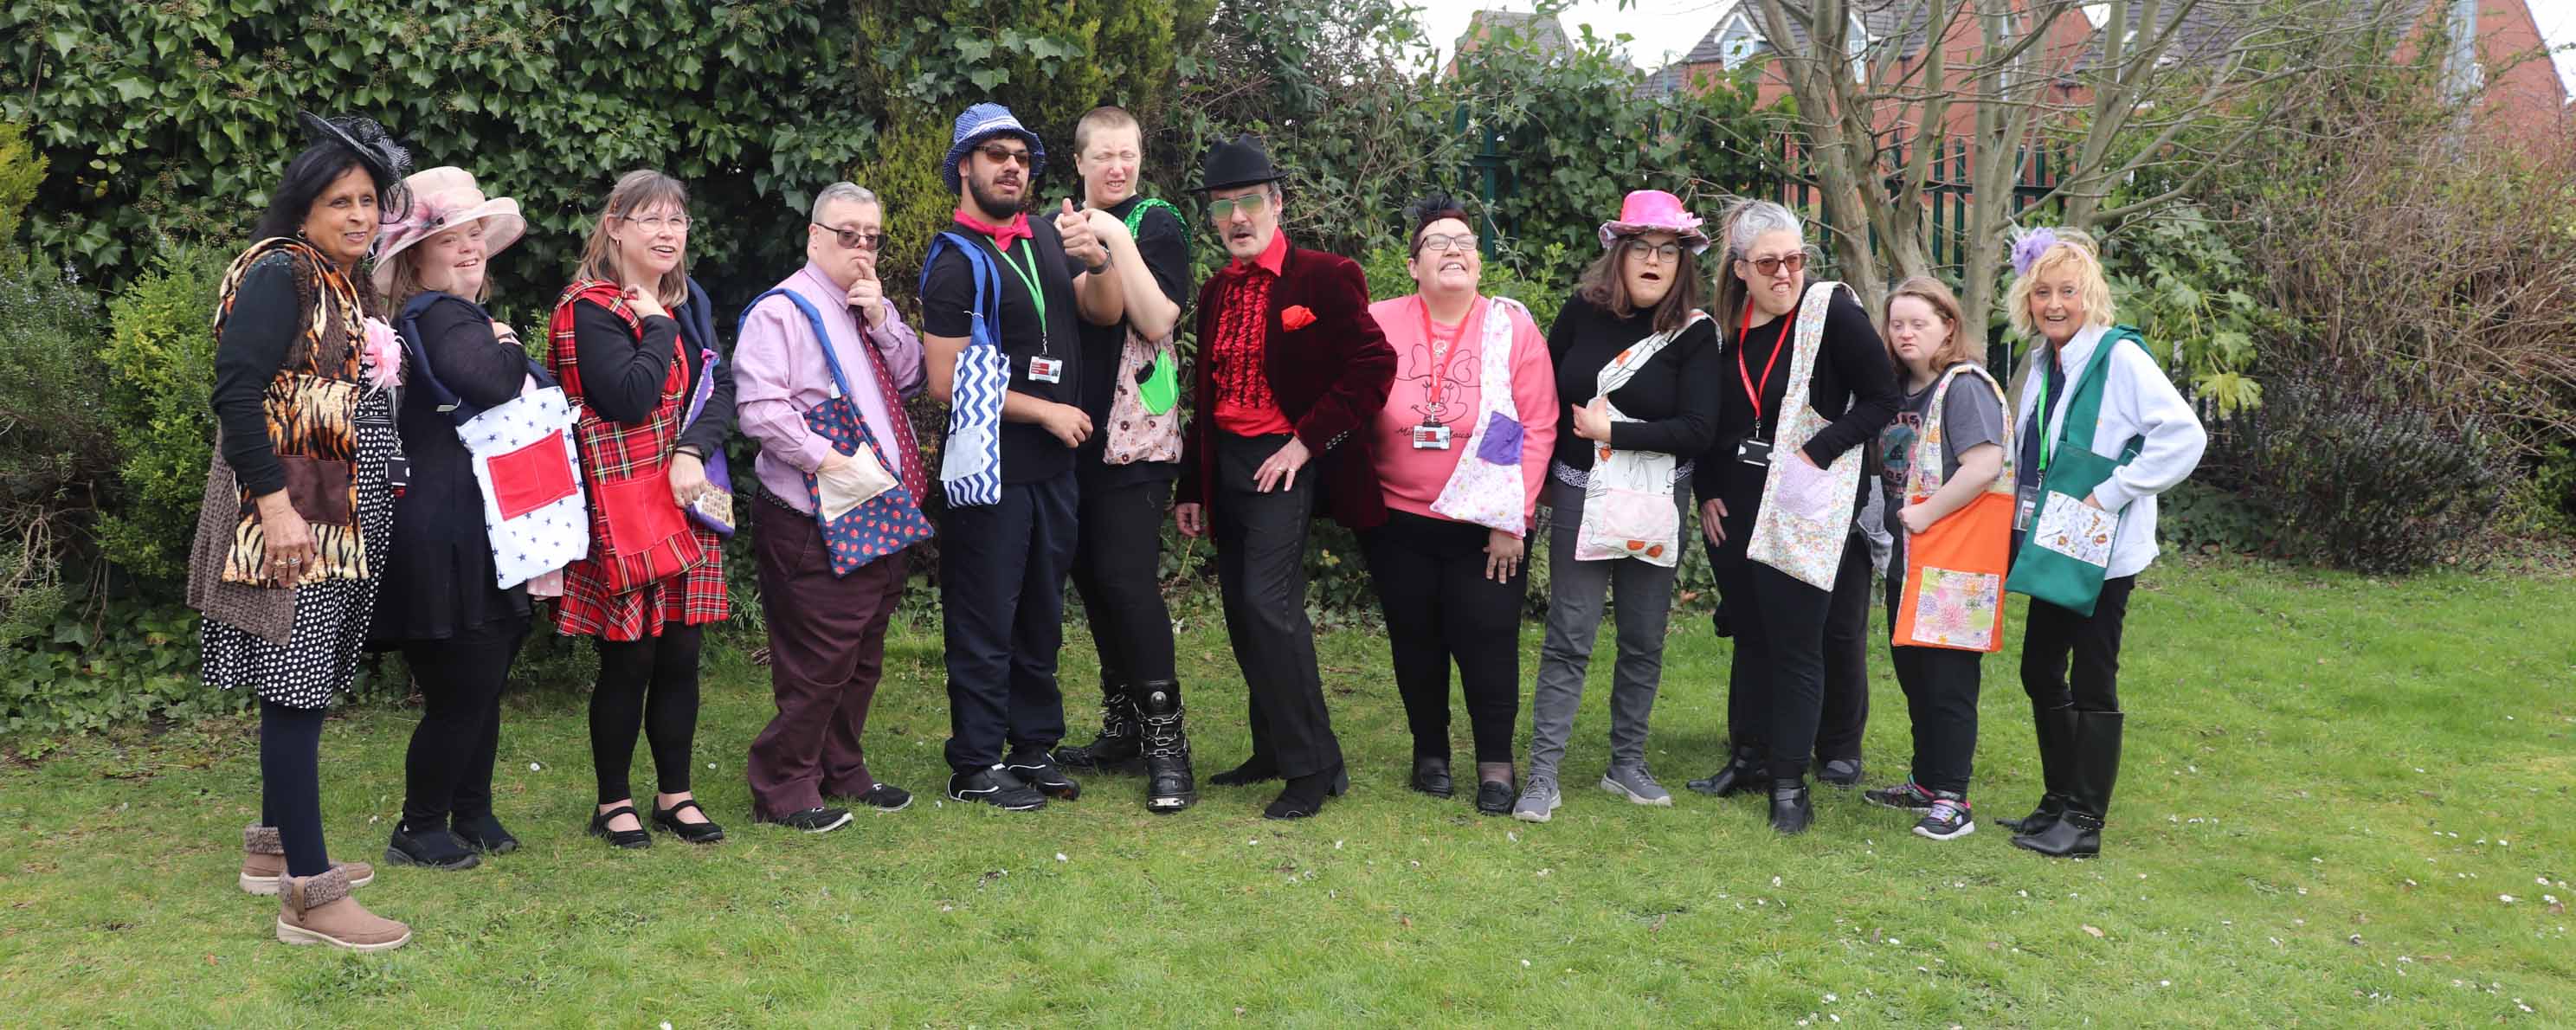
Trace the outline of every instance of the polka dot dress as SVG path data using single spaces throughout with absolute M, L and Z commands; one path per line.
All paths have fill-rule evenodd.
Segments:
M 207 682 L 224 689 L 251 687 L 263 701 L 298 708 L 322 708 L 351 684 L 369 627 L 380 579 L 375 575 L 363 580 L 333 580 L 296 587 L 294 628 L 286 645 L 279 645 L 210 617 L 201 621 L 202 674 Z M 400 451 L 390 392 L 369 392 L 361 401 L 357 420 L 356 511 L 369 571 L 380 575 L 387 563 L 394 507 L 386 479 L 388 464 Z

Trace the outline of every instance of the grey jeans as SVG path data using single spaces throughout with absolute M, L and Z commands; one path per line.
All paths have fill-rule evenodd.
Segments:
M 1642 765 L 1650 716 L 1662 669 L 1665 635 L 1678 566 L 1666 567 L 1631 558 L 1577 562 L 1574 557 L 1585 491 L 1551 478 L 1546 494 L 1553 511 L 1549 540 L 1550 599 L 1532 702 L 1531 776 L 1555 775 L 1564 753 L 1581 696 L 1605 604 L 1615 596 L 1617 655 L 1611 694 L 1611 764 Z M 1676 507 L 1686 505 L 1687 484 L 1676 484 Z

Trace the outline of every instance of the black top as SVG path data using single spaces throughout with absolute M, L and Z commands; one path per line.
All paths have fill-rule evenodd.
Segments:
M 1051 402 L 1078 403 L 1083 372 L 1078 328 L 1081 318 L 1072 280 L 1083 268 L 1065 254 L 1051 217 L 1034 216 L 1027 219 L 1033 238 L 1015 241 L 1008 253 L 995 249 L 990 235 L 958 225 L 951 230 L 983 249 L 994 262 L 1001 292 L 998 343 L 1009 363 L 1008 390 Z M 970 336 L 976 285 L 966 256 L 944 249 L 926 273 L 922 295 L 925 331 L 932 336 L 964 338 Z M 1073 452 L 1040 425 L 1003 420 L 999 429 L 1002 482 L 1027 483 L 1047 479 L 1073 468 Z M 1063 363 L 1056 383 L 1031 378 L 1031 358 L 1042 354 Z M 1042 323 L 1020 270 L 1033 271 L 1043 293 L 1046 312 Z
M 1615 449 L 1669 453 L 1687 461 L 1707 449 L 1718 424 L 1717 346 L 1713 321 L 1702 318 L 1645 363 L 1628 383 L 1610 394 L 1610 402 L 1635 422 L 1614 422 L 1609 443 Z M 1622 319 L 1577 294 L 1565 303 L 1546 337 L 1556 372 L 1560 412 L 1553 461 L 1586 471 L 1593 463 L 1594 444 L 1575 435 L 1571 408 L 1587 404 L 1596 395 L 1600 370 L 1630 346 L 1654 334 L 1652 311 L 1641 311 Z
M 284 473 L 270 442 L 264 409 L 265 392 L 283 365 L 301 329 L 297 291 L 289 255 L 273 253 L 254 262 L 237 285 L 231 309 L 217 347 L 211 401 L 221 432 L 223 455 L 245 497 L 264 495 L 285 488 Z
M 1901 399 L 1893 365 L 1867 313 L 1847 291 L 1836 291 L 1829 305 L 1809 393 L 1809 404 L 1832 422 L 1804 446 L 1805 455 L 1819 467 L 1830 465 L 1843 452 L 1872 440 L 1894 417 Z M 1722 400 L 1715 441 L 1701 460 L 1694 484 L 1701 498 L 1720 497 L 1725 467 L 1736 464 L 1736 447 L 1754 431 L 1755 416 L 1745 378 L 1762 383 L 1765 366 L 1778 350 L 1777 368 L 1770 373 L 1761 406 L 1764 436 L 1772 439 L 1782 418 L 1793 353 L 1780 350 L 1796 320 L 1793 313 L 1742 333 L 1743 368 L 1739 369 L 1736 339 L 1721 340 L 1718 379 Z M 1875 475 L 1877 470 L 1864 467 L 1863 476 Z
M 2056 407 L 2067 388 L 2067 376 L 2052 349 L 2043 342 L 2033 360 L 2044 369 L 2044 394 L 2050 402 L 2043 407 L 2035 397 L 2032 403 L 2033 411 L 2019 431 L 2016 476 L 2022 483 L 2036 483 L 2043 470 L 2041 463 L 2043 432 L 2053 412 L 2045 409 Z
M 371 641 L 445 640 L 500 618 L 528 618 L 531 609 L 524 587 L 498 589 L 484 517 L 483 496 L 451 413 L 441 412 L 417 370 L 408 370 L 396 421 L 412 474 L 406 491 L 396 500 L 390 551 L 369 634 Z M 431 374 L 465 404 L 482 410 L 516 398 L 524 385 L 528 362 L 523 349 L 496 340 L 487 313 L 461 298 L 442 294 L 418 316 L 417 325 Z
M 681 318 L 654 316 L 642 318 L 643 338 L 640 345 L 618 316 L 595 302 L 582 299 L 575 306 L 575 356 L 581 380 L 583 402 L 611 421 L 631 425 L 647 421 L 656 409 L 685 319 L 691 314 L 686 305 L 673 313 Z M 734 389 L 730 360 L 719 361 L 715 385 L 697 421 L 679 433 L 675 446 L 694 450 L 703 457 L 721 453 L 735 426 Z M 678 415 L 683 418 L 705 367 L 695 353 L 712 346 L 710 341 L 691 339 L 692 353 Z
M 1084 321 L 1079 328 L 1082 355 L 1080 405 L 1091 417 L 1095 431 L 1078 453 L 1076 466 L 1084 486 L 1093 490 L 1176 477 L 1180 468 L 1177 462 L 1138 462 L 1122 466 L 1106 465 L 1104 455 L 1116 378 L 1127 334 L 1127 323 L 1123 320 L 1115 326 L 1096 326 Z M 1140 255 L 1164 295 L 1187 312 L 1190 292 L 1187 233 L 1180 219 L 1168 208 L 1152 208 L 1139 222 L 1135 240 Z M 1143 197 L 1134 197 L 1103 210 L 1123 223 Z

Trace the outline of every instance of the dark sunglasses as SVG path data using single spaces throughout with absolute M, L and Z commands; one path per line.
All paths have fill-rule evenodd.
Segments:
M 841 247 L 845 249 L 865 249 L 873 252 L 881 248 L 887 236 L 882 232 L 864 232 L 842 229 L 817 222 L 811 222 L 814 226 L 823 228 L 835 235 Z

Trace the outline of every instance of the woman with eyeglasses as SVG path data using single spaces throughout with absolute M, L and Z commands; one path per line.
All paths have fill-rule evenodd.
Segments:
M 735 420 L 731 370 L 717 358 L 709 301 L 685 269 L 691 227 L 685 186 L 659 171 L 637 170 L 619 179 L 586 245 L 574 282 L 563 291 L 550 321 L 549 365 L 581 410 L 575 434 L 590 507 L 590 556 L 567 567 L 558 630 L 565 635 L 594 637 L 600 665 L 589 714 L 598 797 L 589 832 L 620 848 L 648 847 L 652 839 L 634 809 L 628 774 L 639 727 L 650 743 L 659 785 L 652 816 L 654 826 L 692 843 L 713 843 L 725 835 L 691 796 L 690 754 L 698 715 L 701 627 L 729 616 L 720 537 L 693 517 L 731 525 L 730 499 L 708 478 L 707 463 L 721 457 Z
M 1700 284 L 1696 255 L 1709 243 L 1700 221 L 1670 192 L 1647 190 L 1628 193 L 1620 213 L 1598 230 L 1605 252 L 1586 271 L 1548 333 L 1560 413 L 1550 468 L 1550 603 L 1532 702 L 1531 776 L 1512 812 L 1516 819 L 1546 823 L 1561 803 L 1558 775 L 1607 600 L 1616 596 L 1617 660 L 1611 695 L 1611 754 L 1600 788 L 1633 804 L 1669 806 L 1672 798 L 1646 766 L 1645 741 L 1661 673 L 1666 628 L 1681 550 L 1680 529 L 1693 457 L 1707 448 L 1717 427 L 1719 371 L 1713 324 L 1697 307 Z
M 1806 779 L 1822 716 L 1826 633 L 1834 585 L 1849 566 L 1850 549 L 1868 544 L 1850 529 L 1864 502 L 1862 450 L 1895 415 L 1899 399 L 1893 367 L 1878 333 L 1851 290 L 1838 283 L 1807 283 L 1804 231 L 1796 216 L 1775 202 L 1737 201 L 1721 221 L 1726 263 L 1719 275 L 1721 412 L 1714 446 L 1701 459 L 1695 484 L 1715 576 L 1735 618 L 1729 713 L 1744 784 L 1768 772 L 1772 828 L 1784 834 L 1803 833 L 1814 817 Z
M 1556 435 L 1556 390 L 1551 355 L 1529 311 L 1515 300 L 1480 296 L 1481 255 L 1465 210 L 1451 197 L 1433 195 L 1414 204 L 1410 272 L 1420 289 L 1412 295 L 1377 302 L 1369 309 L 1398 358 L 1389 398 L 1374 420 L 1376 469 L 1388 511 L 1386 523 L 1361 534 L 1370 574 L 1386 620 L 1395 676 L 1413 738 L 1412 790 L 1450 798 L 1449 669 L 1455 661 L 1475 743 L 1478 811 L 1507 815 L 1516 797 L 1513 745 L 1519 706 L 1517 629 L 1525 590 L 1524 541 Z

